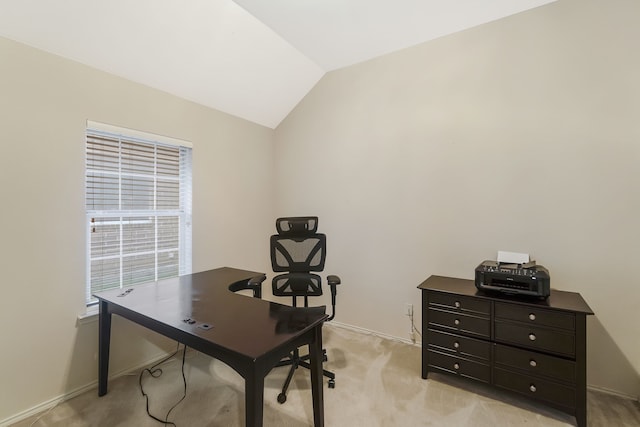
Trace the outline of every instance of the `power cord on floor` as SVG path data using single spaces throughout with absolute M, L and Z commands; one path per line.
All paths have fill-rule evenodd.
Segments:
M 186 344 L 183 348 L 182 361 L 182 367 L 181 369 L 184 387 L 184 391 L 183 395 L 178 402 L 175 403 L 169 410 L 166 415 L 164 420 L 150 413 L 149 406 L 149 397 L 143 388 L 142 382 L 143 374 L 147 371 L 151 377 L 156 378 L 160 377 L 162 374 L 162 369 L 157 367 L 166 362 L 175 356 L 179 351 L 179 343 L 178 347 L 174 353 L 161 360 L 151 367 L 143 370 L 140 372 L 139 381 L 140 390 L 146 401 L 146 409 L 148 416 L 164 425 L 170 425 L 177 427 L 177 425 L 173 422 L 168 421 L 169 416 L 172 411 L 185 399 L 187 388 L 185 372 L 184 371 L 185 359 L 187 347 Z

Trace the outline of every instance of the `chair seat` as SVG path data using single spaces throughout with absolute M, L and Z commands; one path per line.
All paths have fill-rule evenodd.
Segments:
M 319 275 L 311 273 L 286 273 L 275 276 L 272 281 L 272 292 L 274 296 L 286 297 L 291 296 L 291 297 L 320 296 L 323 294 L 321 284 L 322 280 Z

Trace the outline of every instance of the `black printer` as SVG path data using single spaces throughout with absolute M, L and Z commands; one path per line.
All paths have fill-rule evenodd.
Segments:
M 548 270 L 540 265 L 536 265 L 534 261 L 524 264 L 501 263 L 496 261 L 483 261 L 475 270 L 475 284 L 478 289 L 485 291 L 494 291 L 512 295 L 519 295 L 546 299 L 550 294 L 550 276 Z

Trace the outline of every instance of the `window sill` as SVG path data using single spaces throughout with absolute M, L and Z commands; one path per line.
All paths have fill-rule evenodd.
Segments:
M 77 316 L 77 324 L 82 325 L 92 323 L 98 320 L 99 309 L 98 305 L 94 305 L 86 307 L 86 312 Z

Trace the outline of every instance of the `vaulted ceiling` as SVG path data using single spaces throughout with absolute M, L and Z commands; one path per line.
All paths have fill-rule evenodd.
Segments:
M 185 0 L 0 0 L 0 36 L 47 51 L 274 129 L 319 80 L 327 72 L 555 1 L 551 0 Z

